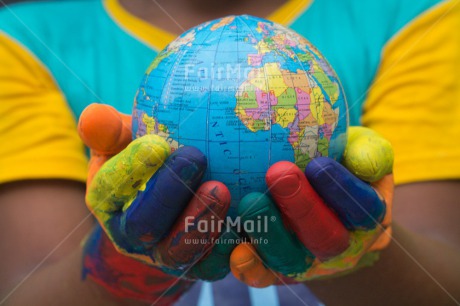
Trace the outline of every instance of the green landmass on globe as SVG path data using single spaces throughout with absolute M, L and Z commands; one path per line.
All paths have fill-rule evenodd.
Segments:
M 185 145 L 195 146 L 206 154 L 209 162 L 205 180 L 219 180 L 228 186 L 232 194 L 232 205 L 236 205 L 243 196 L 252 191 L 264 192 L 266 188 L 264 177 L 268 168 L 277 161 L 286 160 L 294 162 L 302 169 L 315 157 L 326 156 L 339 160 L 345 147 L 348 122 L 346 99 L 338 77 L 324 57 L 309 41 L 290 29 L 263 19 L 246 15 L 226 17 L 205 23 L 187 31 L 161 51 L 147 70 L 135 98 L 133 113 L 133 137 L 154 133 L 166 138 L 173 150 Z

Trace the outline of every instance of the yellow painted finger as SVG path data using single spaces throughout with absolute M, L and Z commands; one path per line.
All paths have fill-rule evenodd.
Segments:
M 347 144 L 343 158 L 343 165 L 352 173 L 363 180 L 369 182 L 374 182 L 379 180 L 386 175 L 392 173 L 394 155 L 392 147 L 389 141 L 388 141 L 372 130 L 364 127 L 350 127 L 349 130 Z
M 109 217 L 110 213 L 126 208 L 136 195 L 139 189 L 143 188 L 148 180 L 163 163 L 170 154 L 170 148 L 166 141 L 156 135 L 146 135 L 133 141 L 122 151 L 107 161 L 101 168 L 94 177 L 88 190 L 86 200 L 88 206 L 100 221 L 106 221 Z

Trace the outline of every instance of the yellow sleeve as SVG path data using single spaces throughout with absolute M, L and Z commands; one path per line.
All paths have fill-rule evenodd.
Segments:
M 397 184 L 431 180 L 460 179 L 460 5 L 456 5 L 458 1 L 445 1 L 414 20 L 397 34 L 386 46 L 383 51 L 381 64 L 364 106 L 363 125 L 374 129 L 392 142 L 395 152 L 395 180 Z
M 49 179 L 53 178 L 85 181 L 87 160 L 84 151 L 84 147 L 77 134 L 75 121 L 63 95 L 45 66 L 20 44 L 0 31 L 0 161 L 0 183 L 29 179 Z

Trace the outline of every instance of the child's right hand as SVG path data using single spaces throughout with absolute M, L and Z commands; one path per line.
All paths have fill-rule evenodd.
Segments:
M 82 139 L 91 148 L 92 154 L 86 199 L 87 205 L 117 250 L 126 257 L 137 260 L 160 269 L 165 273 L 190 279 L 202 278 L 208 280 L 215 280 L 224 277 L 229 271 L 229 256 L 234 246 L 217 247 L 211 252 L 213 246 L 212 241 L 219 239 L 219 233 L 215 231 L 199 232 L 196 224 L 200 220 L 225 219 L 230 203 L 230 193 L 223 183 L 212 181 L 200 185 L 207 164 L 205 156 L 197 149 L 183 146 L 170 155 L 170 148 L 163 139 L 155 135 L 146 135 L 131 142 L 130 118 L 120 114 L 108 106 L 92 104 L 81 115 L 79 125 L 79 131 Z M 200 268 L 205 261 L 215 267 L 220 267 L 211 275 Z M 119 262 L 114 262 L 113 269 L 115 274 L 119 273 Z M 195 226 L 187 227 L 192 221 Z

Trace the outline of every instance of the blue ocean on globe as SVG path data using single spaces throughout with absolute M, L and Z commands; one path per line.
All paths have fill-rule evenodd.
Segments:
M 204 23 L 185 32 L 159 53 L 147 70 L 136 95 L 133 113 L 133 137 L 154 133 L 164 137 L 174 150 L 181 146 L 195 146 L 207 156 L 208 164 L 205 180 L 217 180 L 226 184 L 232 194 L 232 208 L 236 206 L 242 197 L 253 191 L 266 192 L 265 174 L 269 167 L 278 161 L 285 160 L 296 163 L 302 170 L 315 157 L 326 155 L 339 161 L 345 148 L 348 119 L 346 99 L 338 77 L 321 53 L 307 40 L 292 30 L 264 19 L 246 15 L 230 16 Z

